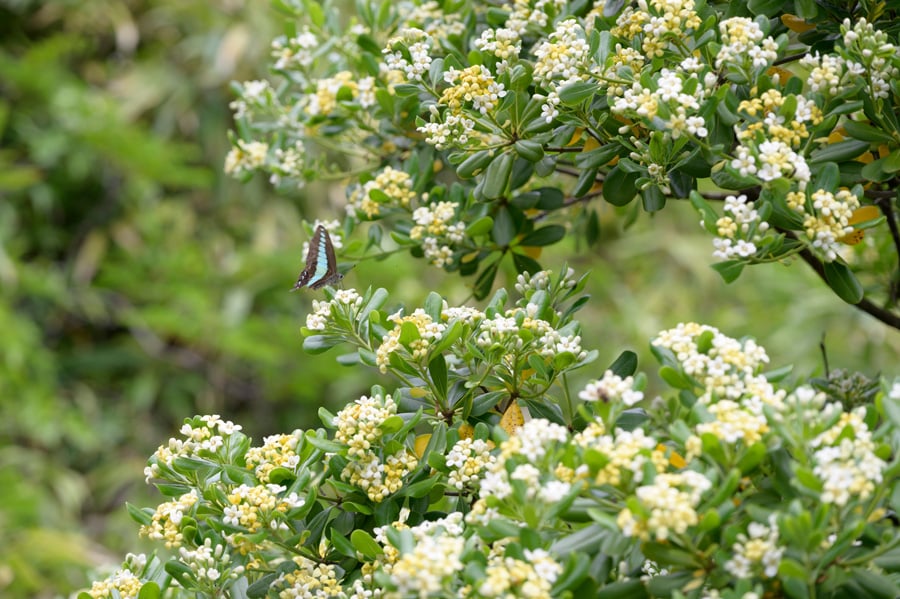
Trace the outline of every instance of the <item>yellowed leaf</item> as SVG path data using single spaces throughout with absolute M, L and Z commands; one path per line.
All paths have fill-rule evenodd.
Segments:
M 501 417 L 500 426 L 507 434 L 512 435 L 520 428 L 521 428 L 525 421 L 523 413 L 517 402 L 513 401 Z
M 789 29 L 797 33 L 803 33 L 816 28 L 815 24 L 809 23 L 797 16 L 789 13 L 786 13 L 781 16 L 782 23 Z
M 426 448 L 432 436 L 429 432 L 428 434 L 421 434 L 417 436 L 414 441 L 414 452 L 420 460 L 423 456 Z

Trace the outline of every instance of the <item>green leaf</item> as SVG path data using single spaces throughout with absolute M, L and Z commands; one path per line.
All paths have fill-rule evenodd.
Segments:
M 586 82 L 577 82 L 566 85 L 559 90 L 559 97 L 562 104 L 571 106 L 579 104 L 597 93 L 598 87 L 596 83 Z
M 401 322 L 401 331 L 398 339 L 399 343 L 405 346 L 409 346 L 409 344 L 420 339 L 421 338 L 418 327 L 415 323 L 408 321 Z
M 428 367 L 430 376 L 439 400 L 442 404 L 446 402 L 448 382 L 448 372 L 446 362 L 442 354 L 438 353 L 431 361 Z
M 864 293 L 862 286 L 849 267 L 846 263 L 835 261 L 822 263 L 826 282 L 831 288 L 841 299 L 850 304 L 857 304 L 863 299 Z
M 493 152 L 488 150 L 482 150 L 472 154 L 460 163 L 456 168 L 457 175 L 461 178 L 466 179 L 471 178 L 480 173 L 493 159 Z
M 816 0 L 794 0 L 794 6 L 797 15 L 807 21 L 812 22 L 818 14 L 818 9 L 816 4 Z
M 416 96 L 420 93 L 421 89 L 417 85 L 411 84 L 396 84 L 393 89 L 396 95 L 401 98 Z
M 348 538 L 342 534 L 335 528 L 331 528 L 329 536 L 332 545 L 337 552 L 349 558 L 356 558 L 356 552 L 355 548 Z
M 615 143 L 608 143 L 586 152 L 581 152 L 575 155 L 575 166 L 581 170 L 586 169 L 597 168 L 605 165 L 616 156 L 618 155 L 622 147 Z
M 811 165 L 826 162 L 841 162 L 852 159 L 857 157 L 869 148 L 871 143 L 853 139 L 849 139 L 843 141 L 828 145 L 811 153 L 809 161 Z
M 867 569 L 858 567 L 852 569 L 849 573 L 852 579 L 864 589 L 866 597 L 889 599 L 893 599 L 900 596 L 900 586 L 895 582 L 883 574 L 877 573 Z
M 725 189 L 734 190 L 740 190 L 755 187 L 759 184 L 758 180 L 750 176 L 743 176 L 731 166 L 726 164 L 724 167 L 712 170 L 710 177 L 715 184 Z
M 710 509 L 717 509 L 722 503 L 730 501 L 741 480 L 741 472 L 737 469 L 731 469 L 725 479 L 720 481 L 715 489 L 715 493 L 704 501 L 702 504 Z
M 161 590 L 159 586 L 156 582 L 150 581 L 142 584 L 137 599 L 158 599 L 161 595 Z
M 431 291 L 426 298 L 424 305 L 426 314 L 435 322 L 440 322 L 443 308 L 443 297 L 439 294 L 433 291 Z
M 381 308 L 386 302 L 389 296 L 388 292 L 383 288 L 377 288 L 359 315 L 359 320 L 361 321 L 368 318 L 372 312 Z
M 549 550 L 558 556 L 565 557 L 572 553 L 582 552 L 587 553 L 595 551 L 601 544 L 607 532 L 598 524 L 593 524 L 576 531 L 555 541 Z
M 577 554 L 571 554 L 565 564 L 563 573 L 558 577 L 554 583 L 550 593 L 551 597 L 560 597 L 564 591 L 573 589 L 583 581 L 588 575 L 590 562 L 589 556 L 579 553 Z
M 524 247 L 541 246 L 546 246 L 556 243 L 564 237 L 566 233 L 565 227 L 558 225 L 549 225 L 535 230 L 524 237 L 519 241 L 519 245 Z
M 147 508 L 140 508 L 126 501 L 126 509 L 130 517 L 137 523 L 147 527 L 152 521 L 154 511 Z
M 325 20 L 324 12 L 322 7 L 319 3 L 312 0 L 306 0 L 303 2 L 306 15 L 317 28 L 321 28 L 324 24 Z
M 622 352 L 608 368 L 610 370 L 617 375 L 624 378 L 624 377 L 631 376 L 637 371 L 638 359 L 636 352 L 626 350 Z
M 464 325 L 461 321 L 456 320 L 444 331 L 436 343 L 434 343 L 430 349 L 432 354 L 441 354 L 449 348 L 460 336 L 462 334 Z
M 515 228 L 515 224 L 511 213 L 508 206 L 504 205 L 498 209 L 493 223 L 492 236 L 494 241 L 498 246 L 507 247 L 514 238 L 517 232 Z
M 532 162 L 537 162 L 543 158 L 544 154 L 543 146 L 541 143 L 526 139 L 520 139 L 515 142 L 514 147 L 518 155 L 525 160 Z
M 595 595 L 596 599 L 644 599 L 649 597 L 646 589 L 641 581 L 636 579 L 631 580 L 611 583 L 606 585 L 599 589 Z
M 439 481 L 438 477 L 433 476 L 412 484 L 406 485 L 397 492 L 396 497 L 407 497 L 420 498 L 428 495 Z
M 487 234 L 493 229 L 493 219 L 488 216 L 484 216 L 469 225 L 466 230 L 467 237 L 475 237 Z
M 692 191 L 689 196 L 691 203 L 700 215 L 703 221 L 703 225 L 707 232 L 716 235 L 718 230 L 716 223 L 718 219 L 718 215 L 700 194 L 696 191 Z
M 396 415 L 390 416 L 382 421 L 379 428 L 380 428 L 385 436 L 400 431 L 408 424 L 401 415 Z
M 746 475 L 757 467 L 767 455 L 767 448 L 762 442 L 756 442 L 747 449 L 741 457 L 737 465 L 742 474 Z
M 712 265 L 711 266 L 722 278 L 726 283 L 731 283 L 739 277 L 746 264 L 742 261 L 738 260 L 729 260 L 727 261 L 719 262 Z
M 166 573 L 179 582 L 184 587 L 189 587 L 192 579 L 193 579 L 193 573 L 190 567 L 174 558 L 166 562 L 165 567 Z
M 258 598 L 267 597 L 269 589 L 279 575 L 279 573 L 270 573 L 263 576 L 248 586 L 246 593 L 249 598 Z
M 649 541 L 642 544 L 641 551 L 647 558 L 657 562 L 660 566 L 673 565 L 690 569 L 702 568 L 702 564 L 694 554 L 683 549 L 674 546 L 652 541 Z
M 837 191 L 838 186 L 840 183 L 840 170 L 837 164 L 833 162 L 825 162 L 821 167 L 815 177 L 815 188 L 833 192 Z
M 899 140 L 887 132 L 866 123 L 857 122 L 847 119 L 842 125 L 849 135 L 855 139 L 867 142 L 893 144 Z
M 501 197 L 504 193 L 508 185 L 514 162 L 514 157 L 512 153 L 504 152 L 492 160 L 484 172 L 483 194 L 486 199 L 495 199 Z
M 595 184 L 598 182 L 597 177 L 599 171 L 596 167 L 591 169 L 585 169 L 581 171 L 572 191 L 573 197 L 582 197 L 592 190 Z
M 316 436 L 315 431 L 307 431 L 305 434 L 305 439 L 310 445 L 328 453 L 338 453 L 347 449 L 343 444 Z
M 709 509 L 703 516 L 697 526 L 698 530 L 702 532 L 708 532 L 718 528 L 721 524 L 722 518 L 717 509 Z
M 343 342 L 342 338 L 334 336 L 322 335 L 311 335 L 303 339 L 303 348 L 307 353 L 314 354 L 320 354 Z
M 534 273 L 540 271 L 542 268 L 539 262 L 523 254 L 517 252 L 513 252 L 512 255 L 513 262 L 517 273 Z
M 893 174 L 900 170 L 900 149 L 895 149 L 887 156 L 883 158 L 882 171 Z
M 653 213 L 658 211 L 665 207 L 666 199 L 659 186 L 655 185 L 651 185 L 641 191 L 642 203 L 644 210 L 649 213 Z
M 804 487 L 818 494 L 823 488 L 823 482 L 815 475 L 811 469 L 803 467 L 797 467 L 795 470 L 795 475 L 798 482 Z
M 608 174 L 603 185 L 603 196 L 606 201 L 616 206 L 623 206 L 631 202 L 637 193 L 635 184 L 640 174 L 636 172 L 627 172 L 621 168 L 621 165 L 616 165 Z
M 350 539 L 355 549 L 361 554 L 370 560 L 374 560 L 383 554 L 383 549 L 367 531 L 360 529 L 356 529 L 351 534 Z
M 659 370 L 659 376 L 668 384 L 672 387 L 678 389 L 683 389 L 688 390 L 693 389 L 693 384 L 688 380 L 677 370 L 669 366 L 662 366 Z
M 887 181 L 893 177 L 893 172 L 889 172 L 885 170 L 888 157 L 876 159 L 870 163 L 863 166 L 861 170 L 861 176 L 870 181 L 877 182 L 882 182 Z
M 776 15 L 784 9 L 784 2 L 780 0 L 749 0 L 747 6 L 751 13 L 755 15 L 764 15 L 768 17 Z
M 473 294 L 476 299 L 484 299 L 490 292 L 499 267 L 499 262 L 495 261 L 484 269 L 479 275 L 474 286 Z
M 881 414 L 889 420 L 893 424 L 895 428 L 900 429 L 900 400 L 892 398 L 889 394 L 882 394 L 876 398 L 876 406 Z

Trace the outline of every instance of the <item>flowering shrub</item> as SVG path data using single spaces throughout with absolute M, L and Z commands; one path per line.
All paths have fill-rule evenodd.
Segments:
M 271 436 L 255 447 L 237 425 L 212 416 L 195 417 L 151 458 L 146 477 L 169 499 L 154 509 L 129 508 L 145 536 L 165 543 L 170 556 L 130 556 L 122 569 L 81 596 L 390 597 L 736 597 L 897 596 L 900 592 L 900 539 L 895 526 L 900 468 L 900 385 L 840 373 L 804 384 L 786 380 L 789 369 L 769 371 L 767 352 L 750 339 L 735 340 L 709 326 L 689 322 L 662 332 L 650 343 L 668 392 L 649 399 L 633 353 L 625 352 L 609 367 L 595 367 L 598 351 L 583 347 L 576 315 L 585 281 L 568 268 L 555 275 L 539 267 L 540 249 L 563 239 L 567 221 L 588 234 L 596 228 L 595 198 L 656 213 L 671 199 L 690 199 L 712 237 L 718 272 L 732 281 L 745 265 L 800 256 L 815 267 L 839 296 L 899 328 L 891 266 L 878 257 L 899 242 L 889 187 L 900 168 L 900 136 L 893 105 L 900 57 L 882 30 L 884 5 L 866 2 L 856 9 L 796 0 L 791 14 L 768 0 L 712 5 L 688 0 L 576 3 L 525 0 L 493 5 L 470 2 L 358 5 L 358 19 L 345 24 L 327 2 L 281 0 L 278 6 L 298 19 L 273 46 L 277 85 L 257 80 L 238 86 L 237 131 L 225 169 L 239 177 L 266 171 L 275 185 L 294 186 L 316 179 L 348 179 L 345 223 L 325 222 L 340 252 L 346 235 L 365 223 L 373 246 L 387 239 L 442 269 L 475 276 L 474 298 L 488 298 L 502 260 L 509 255 L 519 274 L 513 294 L 499 288 L 484 307 L 452 306 L 434 292 L 419 307 L 388 312 L 386 290 L 327 289 L 306 319 L 304 348 L 315 353 L 342 346 L 341 363 L 376 369 L 392 379 L 333 414 L 319 410 L 325 428 Z M 867 278 L 867 288 L 887 309 L 866 299 L 852 267 Z M 574 388 L 569 373 L 589 368 L 591 380 Z
M 896 274 L 900 242 L 894 190 L 900 170 L 900 123 L 897 119 L 900 54 L 890 34 L 895 26 L 883 3 L 864 2 L 855 7 L 801 0 L 789 4 L 761 0 L 735 5 L 688 0 L 599 0 L 593 3 L 529 0 L 491 4 L 474 1 L 359 4 L 353 19 L 340 19 L 330 1 L 280 0 L 288 33 L 273 43 L 274 80 L 239 84 L 234 108 L 238 125 L 226 170 L 240 177 L 267 172 L 274 184 L 292 188 L 315 179 L 348 180 L 345 227 L 348 232 L 363 223 L 389 230 L 392 241 L 443 270 L 477 276 L 473 285 L 477 299 L 489 296 L 499 263 L 509 256 L 519 272 L 537 272 L 540 248 L 562 240 L 567 222 L 593 242 L 598 228 L 595 199 L 626 207 L 637 197 L 646 212 L 661 211 L 668 200 L 690 199 L 711 236 L 716 268 L 727 281 L 735 280 L 746 265 L 802 258 L 844 299 L 898 329 Z
M 172 596 L 323 597 L 420 597 L 693 596 L 698 597 L 835 596 L 863 589 L 867 597 L 894 597 L 900 589 L 900 540 L 891 516 L 900 486 L 900 382 L 883 386 L 866 406 L 847 406 L 809 385 L 781 385 L 785 371 L 766 372 L 768 354 L 752 340 L 733 340 L 710 326 L 688 323 L 660 333 L 651 344 L 670 392 L 651 400 L 642 393 L 645 377 L 635 372 L 634 354 L 625 353 L 607 369 L 592 366 L 597 354 L 582 347 L 573 313 L 582 302 L 580 282 L 565 273 L 519 276 L 515 303 L 500 289 L 485 309 L 449 305 L 433 293 L 419 309 L 388 314 L 386 291 L 329 290 L 307 319 L 305 347 L 314 352 L 348 344 L 353 352 L 341 358 L 388 373 L 397 384 L 390 392 L 378 386 L 335 414 L 319 410 L 325 428 L 270 436 L 255 446 L 236 425 L 213 416 L 195 417 L 150 459 L 146 477 L 170 499 L 153 509 L 129 508 L 143 535 L 166 544 L 170 558 L 131 556 L 122 569 L 81 596 L 100 597 Z M 598 374 L 581 389 L 570 388 L 568 373 L 588 367 Z M 514 421 L 505 416 L 520 409 L 529 414 Z

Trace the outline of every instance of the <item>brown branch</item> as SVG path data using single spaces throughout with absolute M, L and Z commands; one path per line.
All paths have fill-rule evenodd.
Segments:
M 890 198 L 883 197 L 875 200 L 875 205 L 879 208 L 886 219 L 889 230 L 894 243 L 895 251 L 898 257 L 898 270 L 900 270 L 900 236 L 892 203 Z M 895 277 L 892 277 L 889 294 L 889 300 L 891 305 L 896 305 L 898 298 L 898 282 Z
M 804 52 L 796 54 L 785 56 L 773 62 L 773 66 L 776 66 L 797 60 L 798 60 L 806 56 L 808 53 Z
M 573 147 L 548 147 L 544 148 L 544 152 L 565 153 L 577 153 L 583 151 L 583 147 L 579 146 Z
M 900 316 L 875 304 L 864 297 L 861 301 L 853 305 L 858 309 L 866 313 L 887 325 L 900 331 Z M 801 257 L 816 273 L 827 284 L 823 263 L 807 248 L 802 248 L 799 253 Z M 791 231 L 779 228 L 778 231 L 786 235 L 786 237 L 797 240 L 796 235 Z
M 577 170 L 559 166 L 554 167 L 554 171 L 557 172 L 575 177 L 579 177 L 581 173 Z

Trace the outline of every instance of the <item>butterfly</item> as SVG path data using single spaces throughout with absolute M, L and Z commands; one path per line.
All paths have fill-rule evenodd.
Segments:
M 331 239 L 325 227 L 320 224 L 316 229 L 310 242 L 306 258 L 306 263 L 295 284 L 291 291 L 307 286 L 312 289 L 318 289 L 324 286 L 333 284 L 341 280 L 343 276 L 337 269 L 335 254 Z

